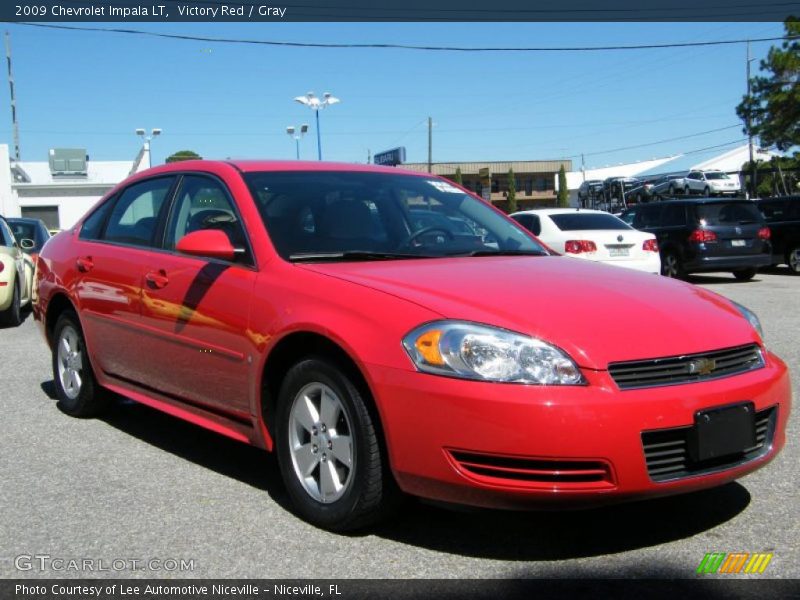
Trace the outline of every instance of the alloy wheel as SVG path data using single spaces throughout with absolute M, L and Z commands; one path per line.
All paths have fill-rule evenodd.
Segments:
M 83 383 L 82 371 L 83 367 L 83 354 L 79 334 L 71 325 L 67 325 L 62 330 L 57 343 L 57 355 L 58 374 L 61 385 L 67 397 L 72 400 L 79 396 Z
M 332 503 L 342 497 L 352 483 L 355 452 L 351 424 L 342 402 L 333 389 L 323 383 L 313 382 L 303 387 L 295 397 L 290 411 L 288 443 L 295 476 L 309 496 L 322 503 Z

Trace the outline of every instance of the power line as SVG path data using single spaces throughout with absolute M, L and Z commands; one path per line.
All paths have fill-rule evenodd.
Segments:
M 628 150 L 652 146 L 675 141 L 697 137 L 717 132 L 742 127 L 738 123 L 737 125 L 733 125 L 682 136 L 670 138 L 653 142 L 617 148 L 603 151 L 588 153 L 584 153 L 585 156 L 594 156 L 604 154 L 608 154 Z
M 775 41 L 800 40 L 800 36 L 783 36 L 745 39 L 635 45 L 599 46 L 535 47 L 476 47 L 454 46 L 430 46 L 383 43 L 319 43 L 212 37 L 164 33 L 124 28 L 107 28 L 20 22 L 14 24 L 23 26 L 72 31 L 83 31 L 147 36 L 185 41 L 196 41 L 214 43 L 310 48 L 343 49 L 392 49 L 422 51 L 465 52 L 473 53 L 482 52 L 571 52 L 616 51 L 713 46 Z

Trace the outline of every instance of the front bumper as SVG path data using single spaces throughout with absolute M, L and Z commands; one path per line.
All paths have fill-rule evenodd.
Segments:
M 562 508 L 688 492 L 724 484 L 766 464 L 783 447 L 791 400 L 790 382 L 785 364 L 769 353 L 765 368 L 707 382 L 620 391 L 606 371 L 583 371 L 589 385 L 580 387 L 534 386 L 467 381 L 372 365 L 368 368 L 384 426 L 392 469 L 401 488 L 411 494 L 439 501 L 500 508 Z M 648 473 L 642 442 L 642 432 L 691 426 L 696 411 L 743 401 L 753 402 L 756 412 L 775 407 L 776 417 L 770 441 L 760 455 L 743 463 L 702 474 L 656 483 Z M 476 460 L 494 464 L 493 471 L 474 467 Z

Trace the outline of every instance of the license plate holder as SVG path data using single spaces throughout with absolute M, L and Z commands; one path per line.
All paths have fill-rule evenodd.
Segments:
M 745 402 L 734 405 L 695 412 L 694 426 L 689 439 L 689 451 L 691 459 L 696 462 L 715 459 L 740 453 L 756 445 L 754 406 L 752 402 Z
M 734 247 L 743 247 L 746 245 L 746 241 L 744 240 L 739 239 L 735 239 L 731 241 L 731 245 Z
M 629 256 L 629 251 L 628 247 L 609 247 L 609 257 L 625 257 Z

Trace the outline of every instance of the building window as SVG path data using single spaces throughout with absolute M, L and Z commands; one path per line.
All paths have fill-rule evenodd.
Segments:
M 45 206 L 27 207 L 23 206 L 21 209 L 21 217 L 26 218 L 40 219 L 44 222 L 46 227 L 51 230 L 60 229 L 60 223 L 59 219 L 58 206 Z

